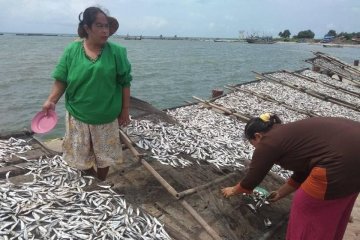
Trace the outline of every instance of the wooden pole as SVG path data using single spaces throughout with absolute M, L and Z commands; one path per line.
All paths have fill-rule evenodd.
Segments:
M 133 154 L 144 166 L 159 182 L 173 197 L 177 198 L 177 191 L 163 178 L 162 177 L 155 169 L 153 169 L 151 165 L 143 159 L 143 155 L 139 154 L 135 148 L 133 147 L 131 139 L 120 129 L 119 130 L 120 136 L 122 141 L 126 144 Z M 220 240 L 222 239 L 200 215 L 184 200 L 180 201 L 180 202 L 184 207 L 194 218 L 208 233 L 212 238 L 216 240 Z
M 319 92 L 309 89 L 305 87 L 300 87 L 293 84 L 287 82 L 283 80 L 267 76 L 263 76 L 266 78 L 270 80 L 297 90 L 308 94 L 312 96 L 323 100 L 326 101 L 334 103 L 338 105 L 352 109 L 356 111 L 360 111 L 360 107 L 348 102 L 341 100 Z M 259 73 L 254 72 L 257 74 Z
M 222 177 L 216 179 L 210 182 L 203 185 L 198 186 L 193 188 L 188 189 L 178 193 L 177 196 L 178 199 L 180 199 L 186 196 L 197 192 L 203 189 L 205 189 L 214 185 L 215 184 L 222 182 L 236 175 L 236 173 L 234 172 Z
M 333 89 L 338 90 L 345 93 L 349 94 L 353 96 L 360 97 L 360 94 L 356 92 L 351 91 L 344 88 L 340 87 L 334 85 L 320 80 L 316 80 L 310 77 L 293 72 L 287 71 L 288 70 L 283 70 L 285 74 L 286 73 L 300 78 L 313 82 L 320 84 Z
M 204 220 L 196 211 L 196 210 L 189 205 L 185 200 L 181 200 L 180 202 L 185 209 L 195 218 L 200 225 L 204 227 L 204 229 L 214 238 L 212 239 L 218 240 L 222 240 L 222 239 Z
M 254 92 L 250 90 L 238 88 L 239 87 L 232 87 L 230 88 L 235 89 L 238 91 L 244 92 L 262 99 L 266 101 L 269 101 L 283 106 L 291 110 L 308 116 L 311 117 L 319 116 L 319 115 L 310 111 L 296 108 L 293 107 L 284 102 L 281 102 L 265 94 L 261 94 Z
M 242 115 L 236 112 L 230 111 L 230 110 L 225 108 L 201 99 L 195 96 L 193 96 L 193 98 L 203 103 L 204 104 L 217 109 L 220 110 L 225 113 L 229 115 L 233 115 L 240 119 L 240 120 L 244 122 L 248 122 L 250 119 L 249 117 Z
M 139 154 L 136 149 L 132 146 L 131 141 L 127 136 L 122 130 L 119 130 L 121 139 L 128 147 L 133 154 L 143 165 L 159 182 L 170 194 L 176 198 L 177 192 L 164 178 L 162 178 L 160 174 L 158 174 L 156 170 L 152 168 L 152 166 L 147 162 L 143 159 L 143 155 Z

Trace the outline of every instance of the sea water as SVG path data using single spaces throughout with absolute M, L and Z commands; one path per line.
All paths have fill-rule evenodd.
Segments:
M 133 79 L 131 89 L 132 96 L 142 99 L 161 109 L 182 105 L 187 101 L 194 101 L 192 96 L 208 99 L 211 95 L 211 89 L 222 88 L 228 84 L 236 84 L 254 80 L 256 75 L 252 72 L 262 72 L 277 71 L 282 69 L 295 70 L 311 67 L 305 60 L 314 56 L 311 51 L 321 51 L 335 56 L 351 64 L 356 59 L 360 58 L 360 48 L 324 48 L 320 45 L 282 43 L 270 44 L 250 44 L 238 42 L 224 42 L 181 40 L 126 40 L 119 38 L 113 37 L 109 40 L 127 47 L 128 57 L 132 65 L 132 71 Z M 50 91 L 53 81 L 51 74 L 65 47 L 75 39 L 75 37 L 63 36 L 20 36 L 13 34 L 0 35 L 0 133 L 26 129 L 30 129 L 30 122 L 33 116 L 40 110 Z M 46 138 L 61 137 L 64 132 L 64 119 L 65 111 L 63 97 L 57 105 L 56 110 L 59 116 L 59 123 L 51 133 L 39 137 Z

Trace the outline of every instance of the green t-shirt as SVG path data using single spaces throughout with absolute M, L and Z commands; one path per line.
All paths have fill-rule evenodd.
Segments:
M 94 62 L 89 59 L 85 54 L 82 41 L 76 41 L 68 45 L 61 58 L 52 75 L 54 79 L 64 82 L 66 84 L 65 99 L 65 106 L 67 110 L 73 117 L 82 122 L 89 124 L 102 124 L 109 123 L 115 120 L 121 112 L 122 106 L 122 92 L 123 88 L 130 87 L 130 81 L 132 80 L 131 71 L 131 65 L 127 58 L 127 53 L 125 48 L 116 44 L 109 42 L 106 43 L 99 58 Z

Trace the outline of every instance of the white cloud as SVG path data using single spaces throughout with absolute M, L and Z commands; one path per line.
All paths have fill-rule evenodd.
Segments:
M 236 18 L 233 16 L 226 15 L 225 17 L 224 15 L 224 19 L 230 21 L 234 21 Z
M 331 30 L 332 30 L 336 29 L 336 25 L 332 23 L 330 23 L 326 25 L 326 29 Z
M 146 17 L 142 18 L 140 22 L 138 23 L 139 29 L 144 30 L 151 28 L 149 29 L 160 29 L 168 25 L 168 21 L 165 19 L 161 17 L 151 16 L 144 16 Z
M 176 34 L 184 36 L 212 36 L 216 33 L 220 37 L 237 37 L 239 28 L 248 31 L 272 31 L 276 36 L 280 30 L 289 29 L 294 34 L 301 30 L 311 29 L 318 34 L 322 35 L 332 28 L 338 32 L 343 31 L 358 31 L 360 24 L 358 20 L 360 11 L 360 0 L 292 0 L 259 0 L 255 1 L 247 0 L 180 0 L 63 0 L 59 1 L 51 0 L 0 0 L 0 31 L 29 32 L 75 33 L 78 22 L 78 14 L 87 7 L 98 4 L 109 10 L 111 15 L 118 18 L 120 25 L 119 33 L 160 34 Z
M 355 12 L 356 13 L 360 14 L 360 6 L 354 6 L 356 7 L 351 7 L 351 11 Z

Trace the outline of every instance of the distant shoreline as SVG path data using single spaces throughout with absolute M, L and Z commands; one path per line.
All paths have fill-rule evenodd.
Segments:
M 233 42 L 246 43 L 246 39 L 234 38 L 207 37 L 190 37 L 168 36 L 162 36 L 164 35 L 156 36 L 130 35 L 116 35 L 116 34 L 111 37 L 114 38 L 118 38 L 126 40 L 179 40 L 200 41 L 223 42 L 231 43 Z M 334 45 L 338 45 L 341 47 L 351 47 L 360 48 L 360 44 L 355 42 L 353 43 L 349 42 L 343 43 L 321 43 L 315 41 L 320 41 L 320 39 L 312 39 L 313 41 L 298 42 L 294 41 L 285 41 L 274 38 L 275 43 L 286 44 L 293 44 L 300 43 L 312 45 L 327 45 L 331 46 Z M 73 37 L 77 38 L 79 36 L 76 34 L 72 34 L 50 33 L 20 33 L 0 32 L 0 36 L 12 35 L 15 36 L 41 37 Z
M 348 43 L 325 43 L 327 44 L 321 43 L 308 43 L 311 45 L 321 45 L 325 46 L 323 45 L 330 46 L 337 45 L 343 47 L 347 47 L 360 48 L 360 44 L 355 44 L 357 43 L 352 44 Z

